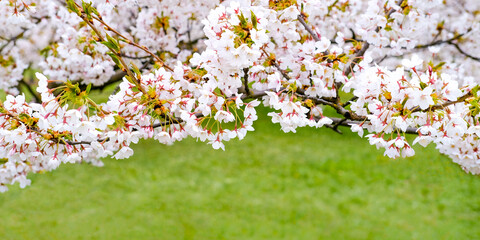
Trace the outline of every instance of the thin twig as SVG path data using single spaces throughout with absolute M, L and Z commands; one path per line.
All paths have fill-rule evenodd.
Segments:
M 448 43 L 448 44 L 452 45 L 462 54 L 467 57 L 472 59 L 476 61 L 480 61 L 480 57 L 476 57 L 471 55 L 467 53 L 463 50 L 462 50 L 458 44 L 452 43 Z
M 418 45 L 414 47 L 418 49 L 427 48 L 433 46 L 444 44 L 452 44 L 453 42 L 454 41 L 459 39 L 472 30 L 470 29 L 468 29 L 467 32 L 460 34 L 458 34 L 453 37 L 449 39 L 444 40 L 440 40 L 434 41 L 430 43 L 423 45 Z
M 140 82 L 132 72 L 129 67 L 125 62 L 122 57 L 120 51 L 117 52 L 116 50 L 112 48 L 107 46 L 111 52 L 117 56 L 119 60 L 123 67 L 122 71 L 123 70 L 125 70 L 127 75 L 131 78 L 133 82 L 140 91 L 144 94 L 146 94 L 146 90 L 142 87 Z M 93 25 L 93 21 L 89 20 L 85 13 L 82 13 L 80 16 L 89 27 L 93 30 L 102 42 L 106 40 L 104 38 L 103 36 L 97 28 Z
M 420 109 L 422 108 L 416 107 L 410 110 L 413 112 L 426 111 L 432 111 L 440 109 L 443 109 L 449 106 L 454 104 L 463 102 L 468 98 L 472 96 L 472 92 L 469 91 L 469 92 L 465 94 L 456 100 L 454 101 L 448 101 L 442 104 L 440 104 L 434 105 L 429 108 L 425 110 Z
M 3 45 L 0 47 L 0 54 L 5 48 L 7 46 L 12 42 L 15 44 L 16 40 L 17 40 L 22 37 L 25 32 L 28 29 L 24 29 L 24 31 L 23 31 L 19 34 L 9 39 L 7 39 L 7 42 Z
M 299 21 L 309 33 L 313 38 L 316 41 L 320 41 L 320 39 L 316 33 L 314 32 L 313 31 L 308 25 L 305 21 L 305 16 L 303 14 L 299 14 L 297 18 Z
M 369 122 L 368 121 L 366 122 L 362 121 L 346 120 L 342 118 L 328 117 L 334 122 L 328 126 L 327 127 L 331 128 L 336 125 L 340 126 L 344 126 L 349 127 L 354 124 L 358 124 L 357 125 L 364 123 L 364 124 Z M 400 131 L 405 133 L 410 134 L 418 135 L 418 128 L 408 127 L 405 132 L 400 130 Z M 396 128 L 393 131 L 399 130 Z
M 130 56 L 125 54 L 121 54 L 121 56 L 129 59 L 141 60 L 146 59 L 152 58 L 152 56 Z
M 243 70 L 244 74 L 244 88 L 247 95 L 248 96 L 250 96 L 251 93 L 248 85 L 249 84 L 248 81 L 248 73 L 249 69 L 248 68 L 244 68 Z
M 350 63 L 344 70 L 344 75 L 347 76 L 351 73 L 354 67 L 357 63 L 361 61 L 363 56 L 369 47 L 371 45 L 366 41 L 364 41 L 364 43 L 360 51 L 355 54 L 352 61 Z M 391 14 L 392 14 L 397 10 L 392 9 L 390 9 L 386 16 L 387 20 L 389 18 Z M 396 4 L 400 6 L 403 1 L 404 0 L 398 0 Z M 379 32 L 381 29 L 381 27 L 377 27 L 374 31 Z M 336 86 L 339 87 L 341 86 Z
M 353 97 L 346 102 L 343 106 L 343 107 L 347 107 L 349 105 L 353 102 L 357 100 L 358 98 L 359 97 L 355 96 Z

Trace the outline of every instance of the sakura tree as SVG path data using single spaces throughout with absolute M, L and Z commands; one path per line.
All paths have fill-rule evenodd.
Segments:
M 447 155 L 469 173 L 480 174 L 480 92 L 480 0 L 255 0 L 249 1 L 135 0 L 0 0 L 0 88 L 8 94 L 0 107 L 0 191 L 7 191 L 7 185 L 19 182 L 21 188 L 31 183 L 26 174 L 54 170 L 61 164 L 87 162 L 101 166 L 100 158 L 111 156 L 118 159 L 130 157 L 133 153 L 130 145 L 142 139 L 152 138 L 163 144 L 171 144 L 189 136 L 212 145 L 215 149 L 224 149 L 224 142 L 234 138 L 243 139 L 257 120 L 256 107 L 262 104 L 271 108 L 269 115 L 274 123 L 279 123 L 283 132 L 295 132 L 298 127 L 327 127 L 339 132 L 338 126 L 347 126 L 383 151 L 386 156 L 393 158 L 413 156 L 412 144 L 435 145 L 440 152 Z M 95 102 L 88 94 L 93 89 L 102 89 L 113 84 L 119 85 L 106 102 Z M 34 101 L 26 102 L 22 89 L 34 97 Z M 410 144 L 404 134 L 417 134 L 415 140 Z M 337 116 L 326 116 L 326 108 L 333 109 Z

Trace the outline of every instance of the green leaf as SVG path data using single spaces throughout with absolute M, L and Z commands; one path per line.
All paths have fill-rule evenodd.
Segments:
M 478 85 L 474 87 L 471 91 L 473 96 L 476 97 L 478 96 L 478 92 L 480 88 L 480 85 Z
M 422 90 L 426 88 L 427 86 L 427 84 L 422 82 L 420 82 L 420 86 Z
M 114 51 L 116 52 L 120 51 L 119 50 L 115 44 L 107 41 L 101 41 L 103 42 L 99 42 L 102 44 L 109 48 L 109 49 Z
M 257 31 L 257 18 L 253 11 L 251 9 L 252 24 L 255 30 L 256 29 Z
M 92 86 L 91 82 L 90 85 L 89 83 L 86 89 L 86 93 L 89 94 Z
M 125 78 L 131 83 L 135 85 L 136 85 L 135 82 L 130 76 L 126 75 Z
M 244 16 L 242 12 L 238 17 L 240 21 L 240 25 L 243 29 L 244 28 L 247 26 L 247 22 L 245 17 Z
M 99 13 L 96 8 L 92 7 L 91 7 L 90 11 L 91 9 L 92 12 L 93 13 L 97 16 L 101 18 L 100 14 Z
M 108 42 L 112 43 L 115 47 L 114 48 L 117 52 L 120 51 L 120 47 L 119 42 L 108 34 L 106 34 L 106 35 Z
M 131 64 L 132 68 L 132 69 L 137 75 L 137 77 L 141 76 L 141 73 L 138 67 L 132 62 Z
M 433 71 L 438 71 L 442 69 L 442 67 L 447 63 L 445 62 L 440 62 L 440 63 L 433 67 Z
M 67 5 L 67 9 L 68 9 L 73 12 L 74 12 L 78 15 L 80 16 L 81 14 L 74 1 L 72 0 L 66 0 Z
M 92 18 L 91 14 L 92 12 L 91 8 L 92 10 L 93 6 L 92 8 L 92 2 L 86 3 L 86 2 L 82 0 L 82 6 L 84 11 L 87 16 L 87 17 L 90 21 Z
M 117 66 L 121 69 L 123 68 L 123 66 L 120 61 L 118 57 L 118 56 L 111 52 L 106 53 L 110 56 Z

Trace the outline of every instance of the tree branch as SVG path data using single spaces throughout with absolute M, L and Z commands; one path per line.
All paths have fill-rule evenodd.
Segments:
M 91 143 L 95 141 L 62 141 L 58 143 L 65 143 L 72 146 L 79 145 L 88 145 L 93 144 Z M 162 122 L 151 125 L 151 126 L 153 129 L 165 126 L 172 124 L 176 124 L 174 123 L 169 121 L 167 122 Z M 108 138 L 103 138 L 105 139 L 98 139 L 97 142 L 103 142 L 111 140 Z M 175 119 L 176 123 L 180 123 L 183 122 L 183 121 Z M 138 129 L 133 129 L 132 132 L 134 132 L 138 131 Z
M 305 21 L 305 16 L 303 14 L 299 14 L 297 18 L 299 21 L 309 33 L 313 38 L 316 41 L 320 41 L 320 39 L 316 33 L 310 28 Z
M 243 70 L 244 74 L 244 88 L 247 95 L 248 96 L 252 95 L 251 94 L 248 84 L 248 73 L 249 69 L 248 68 L 244 68 Z
M 444 108 L 454 104 L 464 102 L 465 100 L 473 95 L 472 92 L 469 91 L 469 92 L 454 101 L 448 101 L 442 104 L 440 104 L 434 105 L 429 108 L 425 110 L 420 109 L 422 108 L 416 107 L 410 111 L 413 111 L 411 112 L 428 111 L 432 111 L 440 109 L 444 109 Z
M 117 70 L 114 75 L 111 76 L 109 80 L 101 85 L 91 87 L 91 90 L 102 90 L 110 85 L 118 82 L 122 80 L 125 75 L 126 77 L 126 73 L 120 70 Z M 58 87 L 62 85 L 61 83 L 54 82 L 50 82 L 48 86 L 49 89 L 53 89 Z M 80 80 L 79 88 L 83 91 L 87 89 L 88 85 L 89 84 L 83 84 Z
M 451 45 L 452 45 L 462 54 L 467 57 L 476 61 L 480 61 L 480 57 L 476 57 L 469 54 L 462 50 L 458 44 L 454 43 L 447 43 Z
M 2 37 L 2 39 L 6 40 L 7 42 L 1 46 L 0 47 L 0 54 L 12 41 L 15 45 L 16 40 L 17 40 L 22 37 L 23 37 L 23 35 L 26 31 L 28 29 L 23 29 L 23 31 L 19 34 L 15 36 L 8 39 Z
M 452 44 L 453 42 L 454 41 L 459 39 L 472 30 L 470 29 L 468 29 L 467 32 L 460 34 L 458 34 L 453 37 L 449 39 L 444 40 L 440 40 L 434 41 L 430 43 L 423 45 L 418 45 L 414 47 L 418 49 L 427 48 L 433 46 L 439 45 L 447 43 L 448 44 Z
M 333 129 L 336 126 L 342 126 L 349 127 L 354 124 L 361 124 L 365 122 L 363 121 L 358 121 L 343 119 L 342 118 L 328 117 L 334 122 L 328 126 L 326 126 Z M 408 134 L 412 134 L 417 135 L 418 133 L 418 128 L 416 128 L 408 127 L 406 131 L 400 131 Z M 394 131 L 398 130 L 400 129 L 395 128 Z
M 364 45 L 362 46 L 361 50 L 357 52 L 354 56 L 352 61 L 350 63 L 344 70 L 344 75 L 348 77 L 348 76 L 353 70 L 353 68 L 357 63 L 361 61 L 361 58 L 365 53 L 369 47 L 371 45 L 366 41 L 364 41 Z M 395 12 L 397 10 L 391 9 L 390 9 L 386 16 L 387 20 L 389 18 L 391 14 Z M 396 4 L 400 6 L 404 0 L 398 0 Z M 379 32 L 381 29 L 381 27 L 377 27 L 374 31 Z M 336 87 L 340 87 L 341 84 L 338 84 L 340 85 Z

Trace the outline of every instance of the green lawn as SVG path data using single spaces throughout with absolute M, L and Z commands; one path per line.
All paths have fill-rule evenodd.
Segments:
M 480 177 L 468 175 L 433 148 L 423 149 L 416 148 L 417 156 L 409 159 L 389 160 L 365 140 L 348 132 L 341 136 L 328 129 L 301 128 L 297 134 L 286 134 L 280 131 L 278 125 L 272 125 L 264 115 L 256 124 L 257 131 L 248 135 L 245 140 L 226 143 L 226 152 L 211 149 L 209 145 L 190 139 L 168 147 L 149 140 L 135 146 L 136 154 L 129 160 L 105 159 L 105 167 L 99 168 L 88 165 L 65 165 L 56 171 L 32 176 L 33 185 L 22 190 L 15 187 L 0 196 L 0 240 L 17 239 L 474 239 L 480 237 L 479 221 L 480 217 Z

